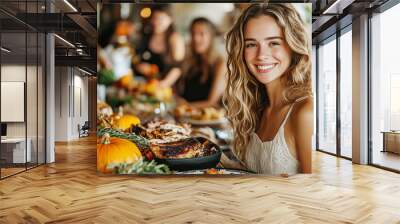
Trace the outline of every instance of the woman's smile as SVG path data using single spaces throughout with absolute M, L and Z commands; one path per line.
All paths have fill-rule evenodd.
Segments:
M 256 68 L 257 73 L 263 74 L 267 74 L 269 73 L 275 68 L 277 64 L 275 63 L 271 64 L 256 64 L 254 65 Z

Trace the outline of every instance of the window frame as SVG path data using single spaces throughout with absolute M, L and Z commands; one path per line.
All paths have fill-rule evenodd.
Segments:
M 322 152 L 331 155 L 348 160 L 352 161 L 352 158 L 342 155 L 341 150 L 341 129 L 340 106 L 341 101 L 340 92 L 341 71 L 340 60 L 340 37 L 348 32 L 352 32 L 352 23 L 350 23 L 330 36 L 320 41 L 316 45 L 316 100 L 316 123 L 317 121 L 316 128 L 316 151 Z M 336 42 L 336 62 L 335 60 L 336 66 L 336 153 L 329 152 L 325 150 L 320 148 L 319 137 L 320 134 L 319 125 L 320 120 L 319 115 L 320 108 L 319 101 L 320 88 L 319 79 L 319 72 L 320 60 L 319 49 L 321 44 L 326 44 L 335 40 Z

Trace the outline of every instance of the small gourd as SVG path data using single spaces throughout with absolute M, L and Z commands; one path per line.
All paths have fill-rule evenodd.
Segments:
M 116 128 L 123 130 L 125 130 L 129 128 L 131 128 L 132 125 L 136 125 L 140 124 L 140 119 L 137 117 L 133 115 L 124 115 L 122 112 L 122 108 L 120 108 L 120 109 L 117 121 L 116 122 Z
M 105 133 L 97 146 L 97 167 L 98 171 L 105 173 L 109 173 L 113 171 L 107 168 L 108 164 L 116 163 L 114 164 L 123 163 L 134 163 L 142 158 L 141 153 L 136 145 L 128 140 L 123 139 L 114 137 L 110 137 L 109 133 Z

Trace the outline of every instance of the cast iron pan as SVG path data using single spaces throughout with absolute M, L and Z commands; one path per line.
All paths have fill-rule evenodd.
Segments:
M 196 139 L 202 143 L 205 141 L 209 141 L 210 142 L 209 146 L 211 147 L 215 147 L 217 151 L 217 152 L 208 156 L 199 157 L 193 158 L 171 159 L 161 159 L 155 158 L 156 162 L 159 163 L 166 164 L 171 170 L 180 171 L 195 170 L 202 169 L 215 168 L 218 163 L 220 162 L 221 154 L 221 150 L 218 145 L 202 137 L 196 137 Z

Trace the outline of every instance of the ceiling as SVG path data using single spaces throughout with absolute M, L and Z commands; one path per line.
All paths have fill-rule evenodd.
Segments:
M 7 48 L 15 49 L 16 55 L 27 55 L 23 51 L 25 44 L 25 38 L 20 38 L 17 34 L 26 31 L 53 32 L 74 45 L 73 47 L 56 37 L 55 42 L 56 63 L 59 65 L 73 65 L 85 67 L 94 72 L 96 71 L 96 58 L 97 28 L 96 0 L 0 0 L 0 23 L 2 32 L 7 34 L 3 34 L 4 41 L 2 41 L 4 46 L 5 41 L 10 43 Z M 351 23 L 353 18 L 365 12 L 375 10 L 391 0 L 308 0 L 304 1 L 298 0 L 285 0 L 285 2 L 305 2 L 312 3 L 312 30 L 313 44 L 319 43 Z M 33 36 L 27 35 L 28 46 L 27 50 L 28 54 L 35 51 L 36 45 L 30 42 Z M 133 2 L 130 0 L 99 0 L 99 2 L 107 3 L 126 2 Z M 270 2 L 283 2 L 279 0 L 270 0 Z M 157 0 L 160 2 L 167 2 L 167 0 Z M 227 2 L 235 2 L 235 0 L 227 0 Z M 94 66 L 88 66 L 91 62 Z M 208 2 L 204 0 L 200 2 Z
M 0 23 L 2 34 L 2 45 L 13 51 L 7 54 L 9 60 L 15 59 L 24 60 L 26 55 L 30 58 L 36 55 L 37 50 L 36 46 L 43 47 L 43 45 L 36 43 L 36 33 L 52 32 L 56 34 L 63 39 L 55 37 L 55 45 L 56 65 L 61 65 L 78 66 L 90 71 L 95 75 L 96 67 L 96 61 L 97 25 L 96 12 L 97 0 L 0 0 Z M 27 32 L 26 36 L 21 34 Z M 32 31 L 35 35 L 29 33 Z M 66 40 L 69 44 L 62 40 Z M 25 45 L 27 47 L 25 53 Z
M 376 12 L 380 7 L 390 1 L 388 0 L 313 0 L 312 22 L 312 30 L 313 44 L 317 44 L 326 39 L 334 34 L 338 31 L 351 24 L 354 17 L 357 17 L 362 14 L 369 12 Z

